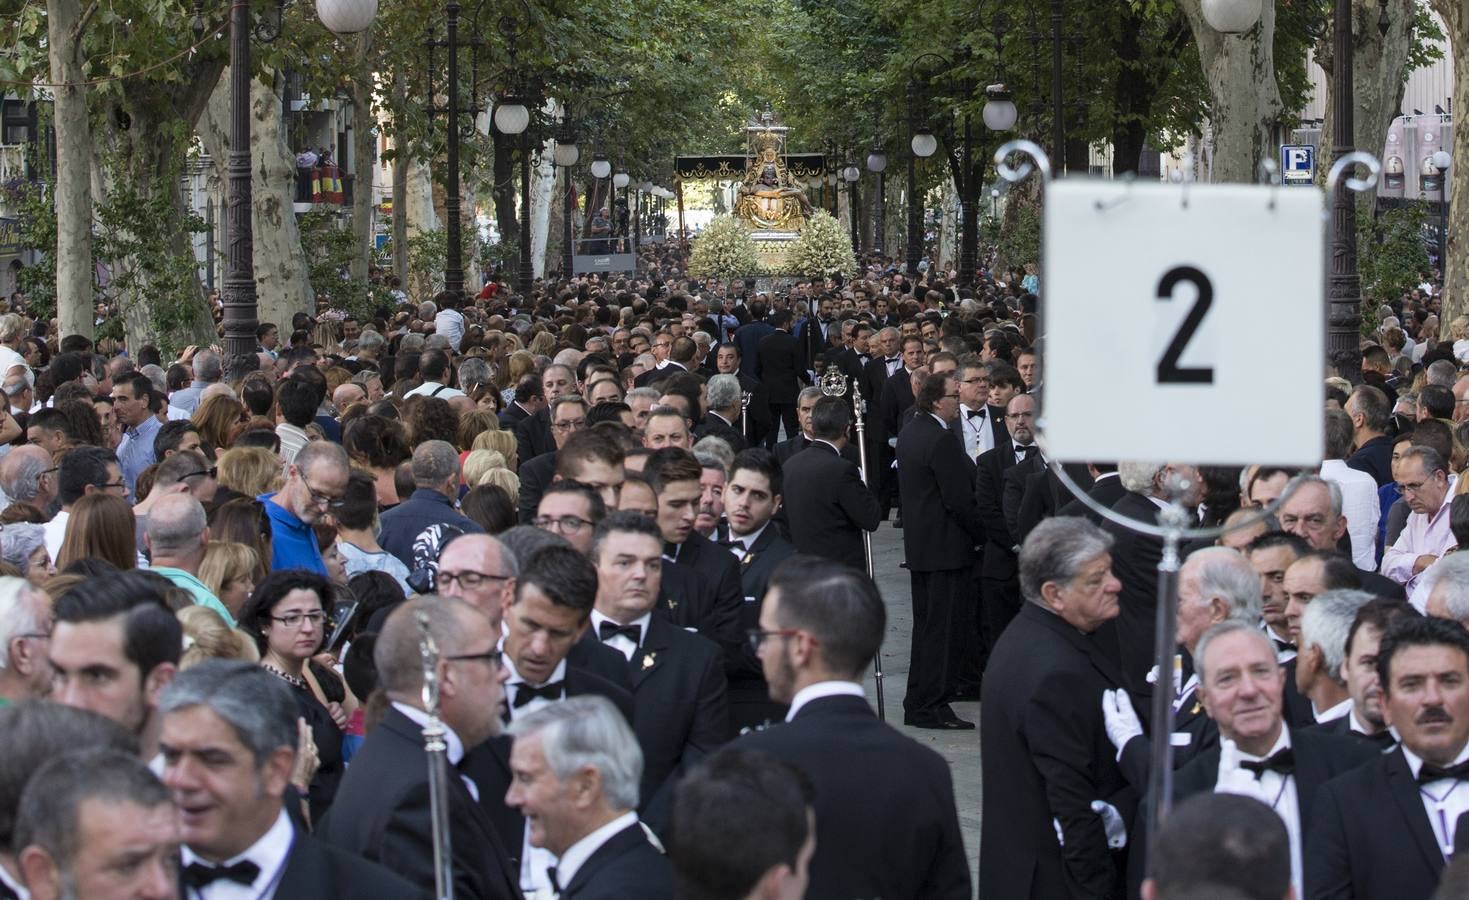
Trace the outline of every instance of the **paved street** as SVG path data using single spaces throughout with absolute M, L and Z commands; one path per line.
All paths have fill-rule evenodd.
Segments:
M 902 727 L 902 701 L 907 677 L 912 620 L 908 571 L 900 566 L 903 560 L 902 531 L 893 529 L 890 522 L 882 525 L 873 540 L 874 568 L 877 582 L 888 608 L 888 631 L 882 654 L 887 721 L 914 739 L 935 749 L 949 761 L 952 770 L 958 809 L 971 872 L 977 868 L 981 801 L 980 746 L 978 731 L 946 732 Z M 978 723 L 979 703 L 955 703 L 954 707 L 959 716 Z M 869 698 L 874 698 L 870 677 L 867 682 Z

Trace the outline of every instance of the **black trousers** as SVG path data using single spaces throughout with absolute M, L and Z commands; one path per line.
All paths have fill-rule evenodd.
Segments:
M 976 587 L 970 566 L 959 569 L 910 573 L 914 617 L 907 688 L 903 703 L 906 716 L 919 717 L 936 713 L 944 707 L 953 686 L 950 681 L 954 654 L 951 644 L 958 638 L 959 608 L 966 603 L 973 604 Z

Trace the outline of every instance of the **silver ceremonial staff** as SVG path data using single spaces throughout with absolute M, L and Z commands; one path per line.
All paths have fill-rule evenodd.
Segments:
M 836 365 L 828 365 L 821 375 L 820 386 L 823 395 L 833 397 L 845 397 L 850 389 L 859 458 L 859 471 L 863 484 L 870 489 L 867 454 L 865 448 L 865 423 L 866 403 L 856 379 L 849 379 Z M 881 653 L 880 647 L 874 658 L 874 674 L 879 718 L 885 720 L 885 710 Z M 867 576 L 875 582 L 874 565 L 870 532 L 863 529 L 862 534 Z
M 450 831 L 448 786 L 449 770 L 445 727 L 439 718 L 439 685 L 437 673 L 439 651 L 430 630 L 427 612 L 420 609 L 415 615 L 420 637 L 419 642 L 423 672 L 422 700 L 427 721 L 422 730 L 427 758 L 431 807 L 432 837 L 436 890 L 435 897 L 441 900 L 453 900 L 452 848 Z

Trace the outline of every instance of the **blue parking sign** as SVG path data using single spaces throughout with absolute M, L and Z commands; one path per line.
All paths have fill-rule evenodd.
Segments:
M 1289 185 L 1308 185 L 1314 182 L 1315 156 L 1316 148 L 1312 145 L 1283 145 L 1280 150 L 1280 170 L 1282 183 Z

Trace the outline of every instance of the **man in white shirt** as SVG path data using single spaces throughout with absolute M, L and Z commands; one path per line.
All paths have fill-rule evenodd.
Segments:
M 1353 703 L 1343 670 L 1347 636 L 1358 610 L 1372 600 L 1373 595 L 1359 590 L 1339 589 L 1325 592 L 1313 599 L 1301 614 L 1299 650 L 1294 674 L 1297 690 L 1310 700 L 1313 714 L 1318 725 L 1330 722 L 1349 714 Z
M 1425 446 L 1412 446 L 1401 455 L 1396 481 L 1411 511 L 1403 530 L 1394 544 L 1385 550 L 1380 569 L 1382 574 L 1403 585 L 1411 595 L 1423 572 L 1457 544 L 1450 527 L 1449 507 L 1454 495 L 1457 477 L 1449 472 L 1447 463 L 1437 451 Z
M 1381 508 L 1377 492 L 1377 483 L 1371 475 L 1348 467 L 1345 461 L 1351 450 L 1354 429 L 1349 415 L 1342 410 L 1327 410 L 1325 414 L 1325 431 L 1326 437 L 1325 458 L 1320 468 L 1321 478 L 1339 485 L 1343 502 L 1342 511 L 1346 518 L 1352 546 L 1352 558 L 1357 567 L 1366 571 L 1373 571 L 1376 567 L 1375 547 Z
M 388 898 L 415 896 L 415 889 L 391 870 L 332 848 L 297 830 L 284 809 L 289 784 L 304 796 L 303 771 L 297 766 L 298 708 L 288 686 L 261 667 L 242 662 L 209 660 L 182 673 L 166 688 L 159 705 L 164 718 L 160 741 L 164 762 L 163 780 L 178 807 L 183 841 L 180 876 L 185 897 L 203 900 L 267 900 L 274 897 L 326 896 L 324 889 L 337 896 Z
M 636 816 L 643 757 L 631 727 L 608 699 L 595 696 L 581 696 L 550 704 L 515 720 L 507 731 L 515 738 L 509 762 L 513 777 L 504 802 L 526 815 L 530 843 L 555 855 L 557 864 L 549 870 L 552 889 L 560 896 L 575 896 L 594 880 L 600 895 L 672 900 L 672 875 L 666 858 L 650 842 Z

